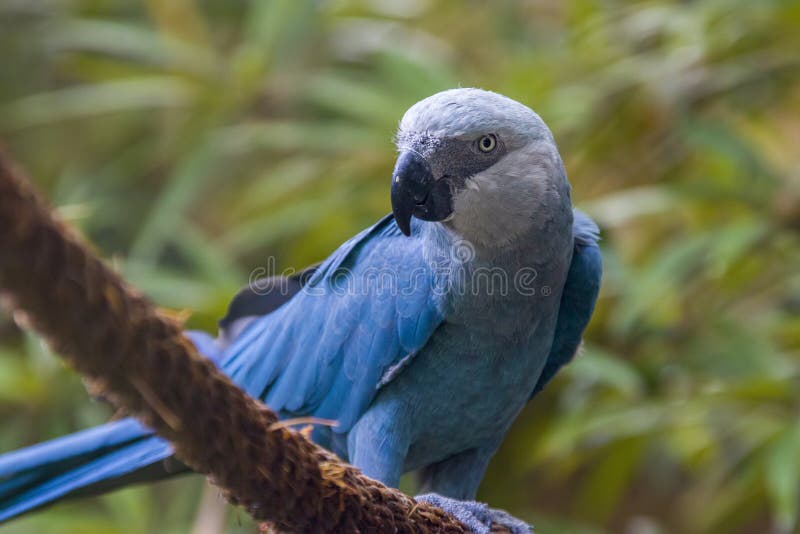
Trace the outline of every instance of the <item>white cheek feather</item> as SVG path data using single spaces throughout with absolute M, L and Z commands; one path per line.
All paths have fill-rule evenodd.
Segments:
M 501 182 L 506 176 L 501 176 L 493 172 L 492 173 L 490 168 L 489 170 L 483 172 L 475 175 L 472 180 L 476 186 L 475 191 L 493 191 L 501 187 Z
M 467 179 L 466 183 L 466 187 L 471 190 L 476 192 L 480 192 L 480 186 L 478 182 L 473 175 Z
M 525 148 L 512 152 L 488 169 L 469 178 L 460 194 L 454 200 L 454 212 L 449 221 L 453 228 L 466 238 L 480 244 L 500 246 L 510 242 L 536 224 L 538 216 L 548 216 L 537 209 L 547 196 L 553 192 L 554 169 L 557 163 L 551 144 L 533 143 Z

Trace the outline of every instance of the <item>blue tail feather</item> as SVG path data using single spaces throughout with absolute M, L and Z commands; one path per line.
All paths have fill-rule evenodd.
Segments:
M 95 484 L 127 475 L 171 456 L 172 450 L 167 442 L 155 436 L 135 420 L 125 419 L 17 451 L 0 457 L 0 522 L 57 500 L 79 490 L 88 488 Z
M 161 462 L 172 456 L 172 447 L 134 419 L 123 419 L 6 454 L 0 456 L 0 523 L 71 495 L 82 495 L 105 491 L 129 483 L 162 478 L 186 469 L 180 464 L 177 470 Z M 199 350 L 217 363 L 222 354 L 220 348 L 210 336 L 196 332 L 186 332 Z
M 84 489 L 98 483 L 124 476 L 151 465 L 170 456 L 172 452 L 171 446 L 165 441 L 152 435 L 144 435 L 138 441 L 126 442 L 118 448 L 104 451 L 100 456 L 92 460 L 86 461 L 86 455 L 92 452 L 87 450 L 79 455 L 80 463 L 76 466 L 73 462 L 61 463 L 67 467 L 61 471 L 53 471 L 53 462 L 46 462 L 43 467 L 22 472 L 0 483 L 0 523 L 37 508 L 65 497 L 78 490 Z
M 111 449 L 140 438 L 144 435 L 150 433 L 139 423 L 131 418 L 110 423 L 5 454 L 0 457 L 0 480 L 33 469 L 39 469 L 77 459 L 88 452 L 98 453 L 105 449 Z M 0 481 L 0 496 L 4 484 Z

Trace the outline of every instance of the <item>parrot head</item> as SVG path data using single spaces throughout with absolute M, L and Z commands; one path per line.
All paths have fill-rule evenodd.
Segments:
M 563 166 L 551 132 L 539 116 L 529 108 L 507 97 L 486 90 L 462 88 L 445 91 L 420 101 L 408 110 L 400 123 L 396 141 L 399 153 L 392 178 L 391 196 L 393 212 L 398 226 L 405 235 L 410 235 L 412 217 L 426 221 L 441 222 L 466 238 L 479 242 L 503 243 L 522 233 L 535 219 L 532 215 L 538 207 L 569 203 L 569 188 Z

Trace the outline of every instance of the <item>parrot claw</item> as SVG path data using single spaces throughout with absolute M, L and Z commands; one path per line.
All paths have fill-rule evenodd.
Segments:
M 502 510 L 490 509 L 487 504 L 471 501 L 462 501 L 445 497 L 434 493 L 417 496 L 416 500 L 426 502 L 440 508 L 456 518 L 472 530 L 473 534 L 490 534 L 494 532 L 509 532 L 513 534 L 532 534 L 533 528 L 525 522 L 514 517 Z

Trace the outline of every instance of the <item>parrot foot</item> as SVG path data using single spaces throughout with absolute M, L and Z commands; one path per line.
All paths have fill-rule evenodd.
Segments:
M 470 501 L 462 501 L 445 497 L 434 493 L 417 496 L 416 500 L 426 502 L 440 508 L 455 517 L 476 534 L 490 534 L 494 532 L 509 532 L 513 534 L 530 534 L 534 531 L 531 526 L 504 511 L 489 508 L 486 504 Z

